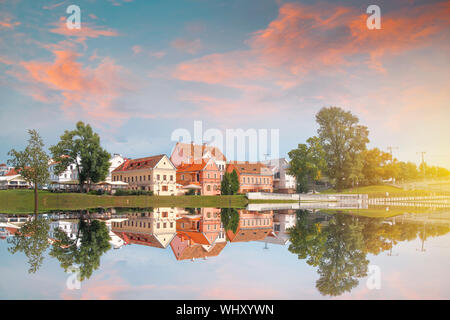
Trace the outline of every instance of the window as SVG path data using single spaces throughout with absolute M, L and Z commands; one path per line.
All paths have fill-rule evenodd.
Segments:
M 170 175 L 170 181 L 173 181 L 173 175 Z
M 163 218 L 167 218 L 168 216 L 168 212 L 162 212 L 162 216 Z
M 211 191 L 211 186 L 209 185 L 207 185 L 207 189 L 206 187 L 207 191 Z
M 168 187 L 166 186 L 162 186 L 162 191 L 168 191 Z
M 163 228 L 167 228 L 167 223 L 163 223 Z
M 157 178 L 158 182 L 160 179 L 160 175 L 158 173 Z
M 158 224 L 156 225 L 158 230 L 160 227 L 160 223 L 156 223 Z
M 163 175 L 163 180 L 166 181 L 167 180 L 167 176 L 165 175 Z
M 151 175 L 148 175 L 148 181 L 151 181 Z
M 170 228 L 173 228 L 173 222 L 170 222 Z

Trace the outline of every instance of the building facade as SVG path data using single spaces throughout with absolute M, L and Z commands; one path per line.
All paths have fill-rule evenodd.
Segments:
M 289 168 L 289 162 L 284 157 L 279 159 L 274 159 L 261 162 L 266 165 L 272 171 L 273 179 L 273 186 L 274 192 L 283 193 L 296 193 L 296 179 L 294 176 L 287 173 Z
M 200 191 L 201 195 L 220 195 L 221 172 L 218 167 L 215 161 L 211 158 L 209 159 L 202 159 L 202 162 L 199 164 L 194 163 L 186 164 L 182 163 L 177 169 L 177 173 L 176 178 L 177 183 L 183 186 L 196 185 L 200 187 Z
M 31 184 L 24 180 L 22 176 L 15 171 L 15 169 L 11 169 L 10 171 L 3 176 L 0 177 L 0 189 L 23 189 L 30 188 Z
M 222 178 L 226 168 L 226 158 L 222 152 L 218 147 L 210 146 L 206 144 L 201 145 L 197 145 L 192 142 L 191 144 L 185 143 L 177 142 L 172 153 L 170 158 L 176 167 L 180 167 L 182 163 L 193 163 L 200 164 L 203 160 L 206 161 L 209 159 L 213 159 L 215 162 L 220 172 Z
M 124 158 L 121 154 L 113 154 L 113 155 L 110 160 L 110 165 L 108 174 L 105 180 L 107 182 L 111 182 L 112 180 L 112 171 L 113 171 L 118 167 L 124 163 L 124 162 L 129 159 Z
M 158 155 L 149 157 L 136 159 L 129 159 L 112 171 L 112 181 L 122 181 L 128 183 L 128 188 L 134 190 L 141 190 L 152 191 L 156 195 L 176 195 L 176 168 L 166 155 Z
M 272 170 L 265 165 L 259 162 L 255 163 L 243 162 L 231 162 L 227 165 L 227 169 L 226 171 L 230 173 L 234 170 L 236 171 L 238 176 L 240 185 L 238 193 L 257 192 L 273 192 L 273 179 Z

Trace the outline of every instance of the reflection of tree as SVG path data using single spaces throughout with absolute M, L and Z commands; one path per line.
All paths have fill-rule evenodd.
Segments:
M 13 245 L 7 250 L 14 255 L 17 252 L 23 252 L 28 259 L 29 267 L 29 273 L 35 273 L 40 267 L 44 259 L 43 254 L 49 246 L 48 238 L 49 226 L 49 222 L 45 220 L 38 220 L 37 219 L 26 222 L 15 235 L 14 237 L 8 239 L 8 243 Z
M 76 239 L 70 239 L 66 233 L 59 229 L 55 230 L 55 238 L 50 255 L 58 259 L 62 268 L 67 271 L 70 266 L 77 265 L 80 269 L 80 280 L 89 279 L 93 271 L 97 269 L 100 265 L 100 257 L 112 247 L 109 242 L 110 238 L 109 233 L 105 223 L 101 221 L 81 218 L 79 222 L 78 233 Z
M 297 210 L 297 219 L 295 227 L 289 230 L 290 238 L 290 242 L 289 251 L 295 254 L 297 254 L 299 259 L 307 259 L 307 263 L 312 266 L 318 266 L 324 250 L 324 246 L 327 236 L 326 232 L 322 232 L 320 223 L 316 222 L 311 219 L 308 219 L 308 210 Z
M 364 248 L 364 239 L 362 235 L 362 225 L 359 224 L 357 219 L 353 219 L 352 217 L 339 214 L 333 217 L 329 222 L 327 226 L 322 226 L 318 223 L 314 221 L 313 216 L 308 216 L 307 212 L 301 211 L 297 213 L 297 226 L 290 230 L 290 239 L 291 243 L 289 250 L 298 255 L 299 259 L 307 259 L 307 264 L 318 267 L 318 273 L 320 277 L 316 282 L 316 286 L 323 295 L 329 295 L 336 296 L 350 290 L 359 284 L 358 278 L 366 276 L 368 262 Z
M 239 223 L 240 218 L 237 210 L 233 208 L 222 208 L 221 211 L 221 220 L 223 224 L 225 230 L 230 230 L 234 233 L 236 233 Z
M 358 285 L 358 279 L 367 275 L 367 267 L 369 262 L 366 258 L 366 254 L 364 251 L 364 239 L 362 235 L 362 225 L 358 223 L 358 220 L 348 216 L 337 214 L 329 223 L 326 229 L 327 235 L 327 239 L 324 245 L 325 249 L 320 261 L 318 271 L 320 278 L 316 281 L 316 286 L 323 295 L 327 295 L 336 296 L 349 291 Z

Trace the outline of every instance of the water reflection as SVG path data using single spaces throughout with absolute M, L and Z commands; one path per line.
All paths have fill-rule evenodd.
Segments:
M 382 254 L 389 256 L 399 255 L 394 248 L 401 243 L 421 239 L 416 252 L 425 252 L 427 238 L 445 236 L 450 230 L 450 214 L 446 212 L 435 212 L 431 214 L 405 214 L 387 218 L 366 217 L 360 212 L 342 210 L 288 209 L 269 210 L 222 208 L 168 208 L 123 209 L 119 212 L 114 210 L 93 213 L 89 211 L 49 215 L 23 222 L 2 221 L 0 225 L 0 236 L 7 239 L 8 251 L 13 254 L 21 252 L 28 258 L 29 273 L 35 273 L 43 263 L 45 254 L 58 261 L 60 267 L 66 271 L 75 266 L 80 269 L 80 281 L 89 279 L 96 269 L 101 271 L 101 259 L 111 248 L 125 250 L 129 247 L 141 246 L 140 255 L 151 255 L 153 250 L 170 250 L 173 254 L 173 263 L 213 259 L 222 254 L 228 246 L 246 245 L 251 242 L 259 242 L 284 247 L 290 253 L 298 257 L 298 263 L 307 265 L 314 270 L 318 277 L 315 281 L 316 290 L 322 295 L 332 297 L 351 292 L 368 273 L 370 261 L 375 256 Z

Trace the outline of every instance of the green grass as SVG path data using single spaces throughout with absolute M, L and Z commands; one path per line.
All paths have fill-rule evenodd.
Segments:
M 386 196 L 386 192 L 389 192 L 389 197 L 409 197 L 426 196 L 438 194 L 443 194 L 450 195 L 450 193 L 442 192 L 438 192 L 434 190 L 404 190 L 404 189 L 388 185 L 375 185 L 371 186 L 366 186 L 355 188 L 346 189 L 339 192 L 333 189 L 329 189 L 321 193 L 332 193 L 355 194 L 368 194 L 370 198 L 375 198 L 380 197 L 382 198 Z
M 45 191 L 39 191 L 39 212 L 45 212 L 55 210 L 79 210 L 91 208 L 108 207 L 211 207 L 229 207 L 242 208 L 246 206 L 247 200 L 244 195 L 228 196 L 105 196 L 107 195 L 100 196 L 76 193 L 53 193 Z M 34 209 L 34 195 L 32 190 L 2 190 L 0 193 L 0 213 L 32 213 Z

